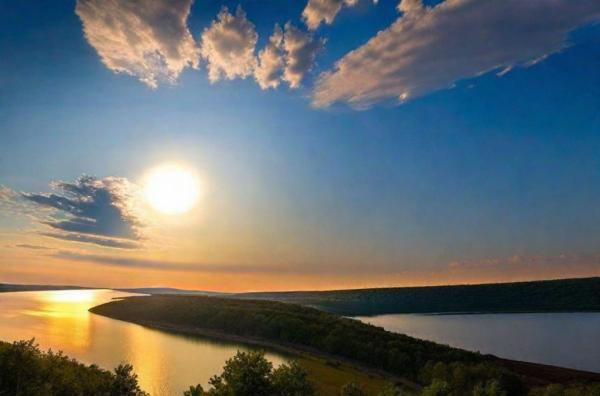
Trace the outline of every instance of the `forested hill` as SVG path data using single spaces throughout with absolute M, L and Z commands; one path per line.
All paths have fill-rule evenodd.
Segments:
M 398 313 L 438 313 L 511 312 L 600 311 L 600 277 L 571 279 L 490 284 L 447 286 L 387 288 L 323 291 L 273 292 L 245 293 L 237 294 L 236 298 L 267 299 L 308 305 L 327 311 L 350 316 Z
M 93 288 L 87 287 L 74 286 L 64 285 L 44 285 L 22 284 L 12 284 L 0 283 L 0 292 L 10 292 L 33 291 L 41 291 L 64 290 L 89 289 Z

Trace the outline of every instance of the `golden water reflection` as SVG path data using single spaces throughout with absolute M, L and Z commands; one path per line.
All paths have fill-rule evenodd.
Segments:
M 225 361 L 239 349 L 249 349 L 245 346 L 199 338 L 194 338 L 171 334 L 91 314 L 87 309 L 115 298 L 121 298 L 131 294 L 106 290 L 72 290 L 60 291 L 0 293 L 0 340 L 8 341 L 35 338 L 43 349 L 63 350 L 66 354 L 89 364 L 93 363 L 111 369 L 120 363 L 127 362 L 133 364 L 142 387 L 154 396 L 180 394 L 190 385 L 200 383 L 207 387 L 209 378 L 220 371 Z M 282 356 L 270 353 L 267 357 L 277 365 L 286 359 Z

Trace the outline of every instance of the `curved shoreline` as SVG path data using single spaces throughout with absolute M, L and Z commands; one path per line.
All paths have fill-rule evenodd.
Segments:
M 338 361 L 371 375 L 382 377 L 413 390 L 422 389 L 421 385 L 383 370 L 377 369 L 347 358 L 325 353 L 316 349 L 294 344 L 277 343 L 260 338 L 237 335 L 193 326 L 173 325 L 149 321 L 129 319 L 97 312 L 94 307 L 89 310 L 95 314 L 113 319 L 135 324 L 162 331 L 183 335 L 203 337 L 266 348 L 286 354 L 319 358 L 331 361 Z M 530 362 L 502 358 L 494 355 L 486 355 L 503 366 L 525 377 L 526 383 L 531 386 L 542 386 L 554 383 L 564 383 L 600 381 L 600 373 L 590 372 L 581 370 Z
M 346 358 L 324 353 L 318 350 L 293 344 L 289 344 L 277 343 L 258 338 L 238 335 L 191 326 L 171 325 L 158 323 L 149 321 L 133 320 L 110 316 L 99 312 L 95 312 L 93 307 L 89 311 L 94 314 L 112 319 L 135 324 L 157 330 L 176 334 L 209 338 L 252 346 L 263 347 L 275 351 L 294 356 L 305 356 L 324 359 L 330 361 L 337 361 L 368 374 L 377 376 L 388 379 L 393 382 L 406 387 L 412 390 L 418 390 L 422 388 L 421 385 L 402 377 L 397 376 L 388 372 L 364 365 L 358 362 Z

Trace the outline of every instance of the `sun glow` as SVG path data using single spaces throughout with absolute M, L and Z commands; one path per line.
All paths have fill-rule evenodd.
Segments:
M 192 209 L 198 200 L 200 193 L 200 188 L 198 180 L 192 171 L 181 166 L 173 164 L 164 164 L 152 170 L 146 178 L 145 187 L 145 196 L 150 205 L 156 210 L 165 214 L 182 214 Z

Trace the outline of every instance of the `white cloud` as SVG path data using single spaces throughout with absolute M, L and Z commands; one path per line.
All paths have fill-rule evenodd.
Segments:
M 257 82 L 262 89 L 275 88 L 279 86 L 281 79 L 283 70 L 285 63 L 283 57 L 283 32 L 279 25 L 275 25 L 274 31 L 264 49 L 259 52 L 257 65 L 254 72 L 255 78 Z
M 187 26 L 192 0 L 163 0 L 143 1 L 115 0 L 77 0 L 76 13 L 82 21 L 85 36 L 89 44 L 96 50 L 102 61 L 110 70 L 135 76 L 151 87 L 155 87 L 162 82 L 174 83 L 182 71 L 187 67 L 198 67 L 198 49 Z
M 301 30 L 295 27 L 288 22 L 285 26 L 283 46 L 285 53 L 285 65 L 283 79 L 287 82 L 291 88 L 295 88 L 299 87 L 301 82 L 306 74 L 313 67 L 317 53 L 323 48 L 325 42 L 321 39 L 316 39 L 309 33 Z
M 201 53 L 208 63 L 209 81 L 214 82 L 224 78 L 231 79 L 238 78 L 245 78 L 253 73 L 256 63 L 254 52 L 258 37 L 253 24 L 247 19 L 244 11 L 239 5 L 234 16 L 225 7 L 221 10 L 216 20 L 202 33 L 201 42 Z
M 417 11 L 421 11 L 424 9 L 423 5 L 422 0 L 400 0 L 400 1 L 397 7 L 398 11 L 405 13 L 413 12 Z
M 514 0 L 492 1 L 468 0 L 447 0 L 433 8 L 422 8 L 420 2 L 403 0 L 398 7 L 404 13 L 388 28 L 380 32 L 364 45 L 346 55 L 337 62 L 333 70 L 322 74 L 314 89 L 313 102 L 317 107 L 327 106 L 335 102 L 346 102 L 355 107 L 364 108 L 386 99 L 396 99 L 400 102 L 451 86 L 455 81 L 500 69 L 508 70 L 515 66 L 527 66 L 565 47 L 568 33 L 577 27 L 600 18 L 600 2 L 596 0 Z
M 318 28 L 321 23 L 331 24 L 343 6 L 351 7 L 357 4 L 358 0 L 309 0 L 305 8 L 302 13 L 302 17 L 309 29 L 314 30 Z

